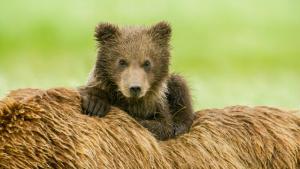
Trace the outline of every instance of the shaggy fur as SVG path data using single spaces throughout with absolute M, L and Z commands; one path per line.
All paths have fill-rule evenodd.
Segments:
M 87 84 L 79 89 L 82 99 L 83 113 L 94 116 L 102 117 L 108 113 L 111 106 L 115 106 L 126 112 L 141 123 L 145 127 L 154 134 L 157 139 L 164 140 L 178 135 L 188 131 L 193 121 L 193 113 L 189 91 L 184 79 L 178 75 L 169 74 L 170 47 L 169 42 L 171 35 L 171 28 L 166 22 L 161 22 L 149 27 L 141 27 L 133 26 L 120 28 L 115 25 L 105 23 L 99 24 L 96 28 L 95 35 L 99 48 L 96 62 Z
M 300 168 L 300 118 L 295 113 L 267 107 L 249 107 L 239 106 L 222 109 L 213 109 L 203 110 L 196 113 L 196 118 L 189 133 L 167 141 L 158 141 L 144 128 L 126 113 L 114 108 L 103 118 L 90 117 L 81 114 L 80 97 L 76 91 L 61 88 L 44 91 L 40 90 L 29 89 L 14 91 L 0 102 L 0 168 L 103 168 L 171 168 L 232 169 L 295 169 Z

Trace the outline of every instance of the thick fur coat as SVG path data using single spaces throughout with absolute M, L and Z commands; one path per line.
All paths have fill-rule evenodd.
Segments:
M 28 89 L 13 91 L 0 102 L 0 168 L 107 168 L 182 168 L 219 169 L 223 168 L 230 169 L 295 169 L 300 168 L 300 117 L 295 113 L 267 107 L 250 107 L 238 106 L 221 109 L 209 109 L 196 112 L 196 118 L 189 132 L 169 141 L 157 141 L 148 130 L 143 127 L 126 113 L 114 107 L 104 118 L 91 117 L 81 114 L 80 95 L 75 90 L 61 89 L 40 90 Z
M 164 140 L 177 136 L 188 131 L 192 124 L 194 116 L 189 91 L 186 83 L 182 76 L 169 73 L 170 48 L 171 28 L 169 24 L 165 22 L 160 22 L 150 27 L 141 26 L 117 27 L 119 26 L 106 23 L 102 23 L 97 26 L 95 30 L 95 37 L 99 47 L 96 62 L 90 76 L 87 84 L 79 88 L 80 93 L 82 97 L 82 103 L 83 113 L 93 116 L 103 117 L 109 112 L 111 106 L 117 107 L 127 113 L 155 135 L 157 139 Z

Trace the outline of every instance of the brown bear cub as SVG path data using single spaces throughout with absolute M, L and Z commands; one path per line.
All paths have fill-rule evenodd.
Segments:
M 171 29 L 169 25 L 163 21 L 151 27 L 126 27 L 120 28 L 115 25 L 104 23 L 97 26 L 95 30 L 95 36 L 99 45 L 99 49 L 96 63 L 93 70 L 90 75 L 87 85 L 78 89 L 82 97 L 82 102 L 83 112 L 89 115 L 102 117 L 110 110 L 110 106 L 115 106 L 125 111 L 134 118 L 142 125 L 155 135 L 157 139 L 164 140 L 174 137 L 189 130 L 194 118 L 189 91 L 183 78 L 177 75 L 169 74 L 170 45 Z

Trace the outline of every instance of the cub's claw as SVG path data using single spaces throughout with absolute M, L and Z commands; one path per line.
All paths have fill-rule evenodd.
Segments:
M 188 132 L 189 129 L 186 125 L 182 124 L 174 124 L 173 127 L 174 132 L 174 136 L 177 136 L 182 134 Z
M 106 115 L 109 111 L 110 109 L 110 105 L 104 101 L 99 98 L 95 96 L 83 96 L 82 99 L 82 105 L 83 113 L 91 116 L 95 116 L 102 117 Z

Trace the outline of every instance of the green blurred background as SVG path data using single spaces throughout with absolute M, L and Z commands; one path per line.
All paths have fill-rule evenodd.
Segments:
M 96 48 L 93 36 L 94 26 L 101 21 L 110 22 L 122 25 L 137 24 L 149 25 L 164 19 L 171 23 L 173 28 L 172 47 L 172 62 L 171 69 L 184 75 L 190 84 L 194 101 L 195 109 L 218 107 L 233 105 L 266 105 L 292 109 L 300 107 L 300 0 L 294 0 L 189 0 L 154 0 L 150 1 L 134 0 L 123 1 L 119 0 L 102 1 L 90 0 L 81 1 L 77 0 L 15 0 L 1 0 L 0 5 L 0 98 L 6 95 L 9 90 L 30 87 L 34 88 L 69 87 L 74 87 L 84 84 L 95 60 Z

